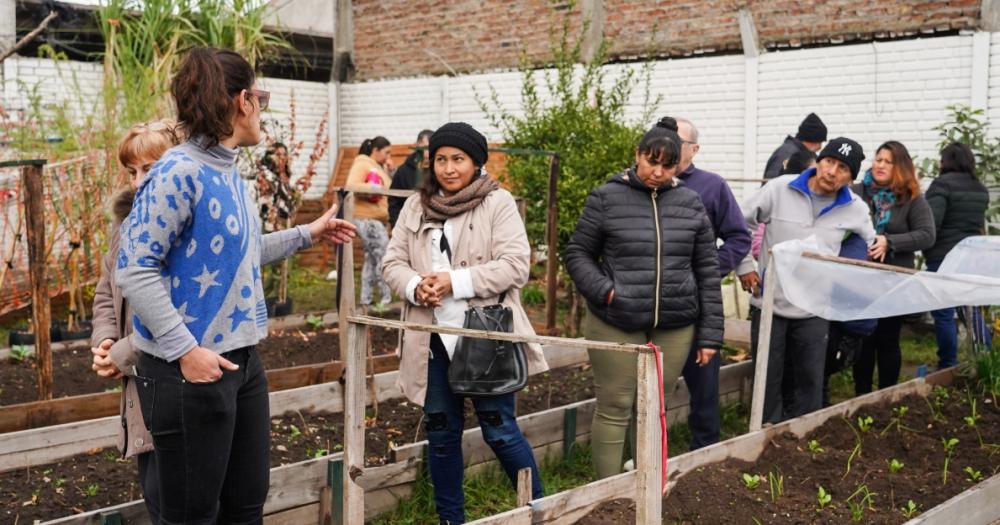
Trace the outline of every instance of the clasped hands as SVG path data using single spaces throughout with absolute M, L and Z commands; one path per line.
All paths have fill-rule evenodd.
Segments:
M 449 272 L 431 272 L 420 274 L 421 280 L 417 285 L 414 295 L 416 302 L 421 305 L 427 307 L 436 307 L 441 306 L 443 298 L 452 292 L 452 287 L 451 276 Z

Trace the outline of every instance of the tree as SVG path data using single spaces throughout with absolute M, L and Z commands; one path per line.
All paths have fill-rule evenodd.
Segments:
M 585 22 L 578 35 L 571 34 L 570 8 L 563 11 L 561 25 L 550 27 L 551 69 L 538 72 L 523 53 L 519 70 L 522 76 L 521 109 L 504 108 L 495 89 L 491 84 L 488 96 L 477 96 L 480 107 L 502 134 L 506 147 L 554 151 L 560 155 L 561 171 L 557 184 L 558 198 L 558 247 L 547 247 L 550 254 L 562 253 L 575 227 L 589 193 L 613 175 L 633 164 L 635 148 L 661 99 L 651 99 L 649 85 L 652 61 L 637 67 L 624 66 L 613 79 L 604 65 L 610 42 L 604 38 L 592 59 L 584 61 L 582 57 L 583 36 L 588 29 Z M 526 201 L 528 234 L 534 245 L 543 242 L 547 213 L 548 157 L 510 155 L 507 160 L 508 184 Z M 626 117 L 627 104 L 639 86 L 643 87 L 643 111 L 639 120 L 630 123 Z M 570 334 L 575 333 L 575 314 L 579 299 L 573 294 Z

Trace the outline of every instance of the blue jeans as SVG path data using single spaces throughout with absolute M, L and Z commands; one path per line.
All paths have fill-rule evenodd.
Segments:
M 435 504 L 441 523 L 460 524 L 465 522 L 463 481 L 464 473 L 462 438 L 464 426 L 464 397 L 453 393 L 448 382 L 449 357 L 439 337 L 433 333 L 430 345 L 433 358 L 429 360 L 427 388 L 424 408 L 429 451 L 429 468 L 434 490 Z M 483 438 L 493 451 L 515 489 L 518 471 L 523 468 L 532 468 L 532 499 L 542 498 L 544 492 L 532 449 L 518 427 L 514 410 L 514 393 L 499 396 L 471 398 L 482 430 Z
M 958 342 L 957 326 L 955 319 L 955 307 L 931 311 L 934 322 L 935 334 L 938 346 L 938 370 L 959 364 L 957 356 Z M 927 270 L 933 272 L 937 271 L 943 261 L 927 261 Z

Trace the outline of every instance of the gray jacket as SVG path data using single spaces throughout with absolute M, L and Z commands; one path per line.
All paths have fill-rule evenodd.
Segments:
M 855 233 L 870 245 L 874 240 L 875 234 L 867 208 L 863 201 L 847 187 L 841 189 L 832 205 L 821 212 L 818 218 L 814 216 L 808 183 L 808 179 L 815 174 L 815 168 L 811 168 L 799 175 L 787 175 L 774 179 L 755 193 L 741 206 L 749 228 L 754 231 L 758 224 L 767 224 L 760 254 L 760 274 L 765 278 L 770 256 L 769 249 L 777 244 L 789 240 L 805 239 L 815 235 L 820 243 L 822 252 L 828 255 L 838 255 L 843 240 L 851 233 Z M 775 313 L 786 318 L 801 319 L 813 316 L 788 302 L 780 288 L 780 275 L 776 291 L 774 309 Z M 744 275 L 757 269 L 752 255 L 747 255 L 736 271 L 737 275 Z M 755 297 L 750 301 L 756 306 L 760 307 L 760 298 Z M 816 293 L 824 293 L 818 289 Z

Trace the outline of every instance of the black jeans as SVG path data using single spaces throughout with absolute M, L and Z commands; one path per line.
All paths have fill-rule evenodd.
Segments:
M 877 361 L 878 373 L 878 388 L 882 389 L 897 384 L 901 367 L 900 335 L 902 323 L 902 317 L 881 318 L 874 333 L 865 339 L 861 350 L 857 356 L 854 364 L 853 373 L 856 395 L 872 392 L 873 375 Z
M 720 439 L 720 405 L 719 380 L 721 357 L 721 351 L 717 352 L 706 366 L 701 366 L 695 362 L 697 355 L 697 347 L 693 346 L 682 371 L 690 396 L 688 423 L 692 436 L 689 450 L 694 450 L 717 443 Z
M 137 382 L 144 419 L 154 438 L 154 450 L 159 488 L 160 522 L 165 525 L 182 524 L 259 524 L 263 522 L 263 507 L 269 487 L 269 466 L 270 430 L 268 387 L 264 369 L 254 346 L 222 354 L 241 368 L 233 372 L 225 371 L 221 379 L 211 384 L 190 383 L 183 379 L 178 362 L 169 363 L 140 352 Z
M 797 319 L 785 318 L 775 314 L 773 319 L 767 371 L 763 419 L 764 423 L 776 423 L 812 412 L 822 407 L 822 390 L 826 356 L 829 321 L 816 317 Z M 783 407 L 783 381 L 787 364 L 792 372 L 791 387 L 794 397 L 789 409 Z M 755 355 L 759 336 L 760 309 L 752 312 L 752 346 Z

